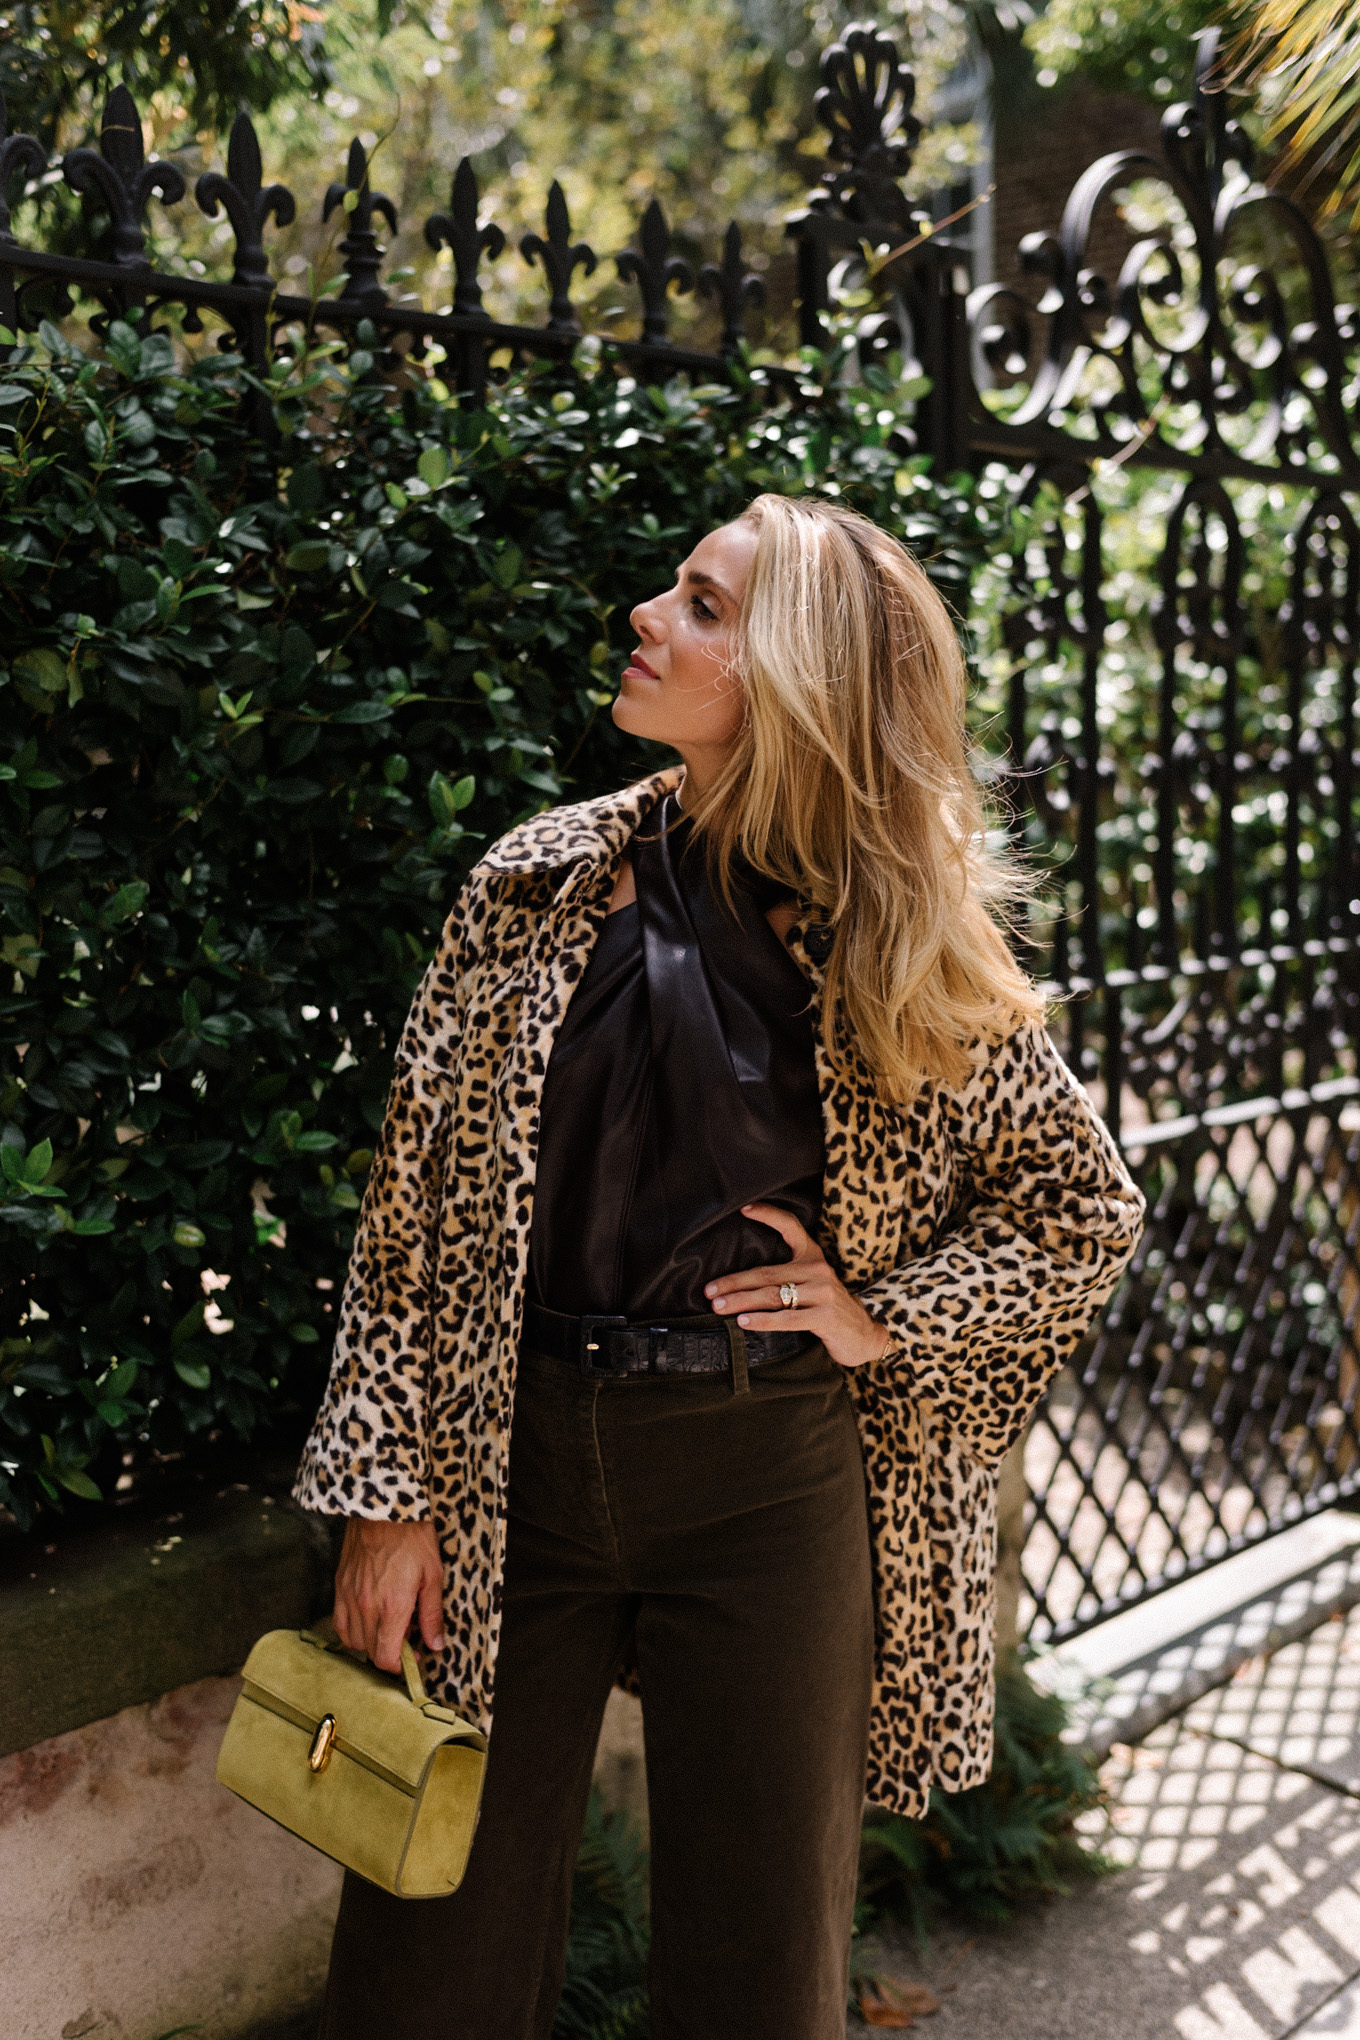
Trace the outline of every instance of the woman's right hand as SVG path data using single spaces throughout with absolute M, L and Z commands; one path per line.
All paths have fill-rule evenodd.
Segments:
M 364 1652 L 378 1668 L 394 1673 L 401 1670 L 401 1643 L 407 1634 L 413 1614 L 418 1611 L 421 1636 L 431 1652 L 445 1648 L 442 1615 L 443 1570 L 437 1537 L 432 1522 L 402 1523 L 350 1518 L 347 1522 L 335 1585 L 334 1622 L 340 1641 L 349 1649 Z

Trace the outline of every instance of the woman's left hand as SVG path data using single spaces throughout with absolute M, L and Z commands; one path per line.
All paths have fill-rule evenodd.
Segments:
M 791 1261 L 745 1270 L 708 1284 L 705 1291 L 716 1314 L 734 1314 L 745 1331 L 803 1331 L 821 1340 L 832 1360 L 844 1368 L 855 1368 L 884 1358 L 891 1342 L 890 1334 L 874 1320 L 834 1273 L 819 1247 L 796 1218 L 772 1204 L 758 1203 L 743 1207 L 743 1215 L 778 1232 L 792 1250 Z M 780 1286 L 794 1284 L 799 1294 L 796 1308 L 780 1304 Z

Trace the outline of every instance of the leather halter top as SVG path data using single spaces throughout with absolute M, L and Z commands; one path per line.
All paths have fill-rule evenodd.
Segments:
M 735 915 L 709 886 L 705 853 L 671 793 L 642 822 L 630 848 L 638 900 L 608 916 L 555 1039 L 545 1079 L 529 1269 L 531 1300 L 563 1313 L 612 1312 L 643 1319 L 706 1312 L 705 1282 L 740 1269 L 790 1257 L 779 1234 L 742 1216 L 741 1205 L 760 1200 L 779 1204 L 815 1233 L 820 1211 L 824 1154 L 807 981 L 763 916 L 780 892 L 748 868 L 736 872 Z

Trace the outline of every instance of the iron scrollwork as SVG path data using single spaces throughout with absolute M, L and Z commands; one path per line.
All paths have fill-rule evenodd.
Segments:
M 864 244 L 889 249 L 918 235 L 922 217 L 912 212 L 899 183 L 908 172 L 923 125 L 913 111 L 915 79 L 901 61 L 897 45 L 871 22 L 853 24 L 822 56 L 814 110 L 828 133 L 828 164 L 817 187 L 809 194 L 806 209 L 793 217 L 787 228 L 797 247 L 799 270 L 800 336 L 805 345 L 822 345 L 826 338 L 825 316 L 831 304 L 833 268 L 848 258 L 855 267 Z
M 1354 315 L 1336 305 L 1325 251 L 1310 221 L 1291 200 L 1253 180 L 1250 141 L 1230 113 L 1221 73 L 1218 31 L 1200 37 L 1192 99 L 1168 109 L 1162 120 L 1161 160 L 1140 151 L 1117 151 L 1094 162 L 1073 187 L 1058 234 L 1031 233 L 1020 245 L 1021 267 L 1045 287 L 1035 308 L 1012 285 L 991 284 L 972 292 L 968 310 L 972 349 L 971 430 L 994 451 L 1014 456 L 1054 450 L 1077 415 L 1095 427 L 1096 450 L 1106 455 L 1136 447 L 1137 458 L 1190 469 L 1212 459 L 1221 473 L 1260 477 L 1308 471 L 1318 440 L 1339 475 L 1360 482 L 1346 399 L 1345 350 L 1355 344 Z M 1090 263 L 1089 250 L 1101 208 L 1138 180 L 1161 187 L 1184 214 L 1184 234 L 1162 227 L 1135 240 L 1113 282 Z M 1309 317 L 1293 317 L 1272 269 L 1233 251 L 1268 224 L 1290 248 L 1306 292 Z M 1001 414 L 986 403 L 979 384 L 988 375 L 1004 374 L 1028 390 Z M 1035 318 L 1045 325 L 1038 363 L 1030 373 Z M 1189 415 L 1183 429 L 1171 422 L 1181 409 Z
M 11 135 L 8 131 L 8 117 L 4 96 L 0 93 L 0 241 L 12 241 L 11 227 L 12 221 L 9 197 L 16 179 L 22 177 L 26 182 L 40 176 L 47 167 L 47 153 L 35 138 L 25 134 Z
M 238 346 L 253 366 L 262 367 L 273 335 L 295 324 L 319 324 L 352 335 L 361 319 L 376 320 L 388 341 L 403 339 L 412 358 L 420 358 L 435 338 L 444 341 L 454 383 L 476 397 L 484 389 L 488 358 L 502 345 L 517 359 L 535 352 L 568 357 L 582 327 L 571 293 L 573 276 L 592 277 L 599 263 L 589 243 L 575 239 L 561 183 L 550 185 L 543 232 L 523 234 L 518 251 L 528 266 L 541 265 L 550 290 L 546 321 L 540 329 L 489 319 L 482 298 L 481 263 L 503 254 L 508 242 L 503 227 L 481 217 L 477 179 L 467 158 L 455 170 L 448 209 L 432 213 L 422 229 L 428 247 L 453 251 L 456 282 L 452 306 L 435 313 L 407 300 L 392 305 L 382 280 L 385 255 L 375 228 L 382 221 L 395 233 L 398 216 L 392 198 L 372 188 L 367 152 L 359 138 L 350 143 L 344 178 L 327 187 L 322 220 L 341 214 L 344 231 L 336 252 L 345 272 L 342 291 L 314 300 L 291 296 L 271 272 L 264 237 L 269 222 L 284 228 L 296 219 L 296 201 L 284 183 L 266 182 L 256 130 L 244 113 L 232 125 L 225 169 L 207 169 L 197 179 L 195 198 L 208 218 L 225 215 L 234 241 L 230 281 L 153 270 L 147 254 L 145 214 L 152 196 L 173 207 L 187 194 L 183 173 L 173 162 L 145 159 L 140 118 L 130 92 L 120 84 L 105 104 L 99 149 L 72 149 L 61 166 L 67 182 L 108 216 L 113 260 L 81 260 L 77 287 L 101 305 L 94 324 L 102 331 L 113 316 L 132 320 L 144 329 L 157 311 L 177 306 L 182 333 L 200 333 L 205 310 L 217 314 L 231 331 L 220 343 Z M 719 262 L 702 267 L 702 295 L 717 300 L 722 333 L 712 353 L 670 344 L 667 301 L 673 286 L 686 293 L 696 284 L 691 263 L 671 250 L 669 226 L 655 201 L 642 218 L 638 245 L 617 258 L 620 275 L 637 283 L 643 298 L 643 331 L 636 341 L 609 339 L 616 353 L 659 375 L 679 366 L 720 375 L 741 344 L 746 310 L 762 301 L 763 285 L 743 267 L 739 234 L 729 229 Z M 69 263 L 15 240 L 9 207 L 15 181 L 40 176 L 48 160 L 34 137 L 8 135 L 0 105 L 0 323 L 28 331 L 41 315 L 67 316 L 74 308 Z
M 724 354 L 737 352 L 745 334 L 745 313 L 748 305 L 761 306 L 765 301 L 765 285 L 758 275 L 747 272 L 743 256 L 739 225 L 734 221 L 728 225 L 724 239 L 723 257 L 720 265 L 706 264 L 700 271 L 698 286 L 701 297 L 717 297 L 723 314 L 723 324 L 719 350 Z
M 15 245 L 11 231 L 12 219 L 9 198 L 16 181 L 22 177 L 26 182 L 40 176 L 47 166 L 46 152 L 33 137 L 23 134 L 9 135 L 5 99 L 0 93 L 0 246 L 9 243 Z M 30 323 L 23 304 L 24 286 L 16 288 L 12 271 L 0 267 L 0 323 L 16 333 Z
M 914 112 L 915 78 L 902 63 L 896 43 L 872 22 L 854 24 L 823 55 L 820 66 L 822 83 L 814 97 L 814 111 L 829 132 L 828 164 L 815 205 L 832 206 L 846 220 L 876 224 L 891 222 L 909 232 L 912 217 L 899 182 L 908 172 L 923 126 Z
M 999 644 L 1008 668 L 1008 755 L 997 771 L 1016 833 L 1052 874 L 1031 962 L 1060 989 L 1067 1060 L 1094 1091 L 1149 1196 L 1149 1228 L 1125 1282 L 1072 1373 L 1037 1419 L 1028 1450 L 1033 1518 L 1023 1557 L 1031 1634 L 1061 1638 L 1360 1486 L 1360 1067 L 1360 908 L 1356 902 L 1356 661 L 1360 622 L 1360 533 L 1348 491 L 1360 484 L 1351 388 L 1360 336 L 1354 312 L 1336 305 L 1324 248 L 1299 208 L 1255 182 L 1248 140 L 1228 112 L 1213 35 L 1202 37 L 1192 99 L 1165 115 L 1160 157 L 1124 150 L 1093 163 L 1072 189 L 1058 232 L 1027 235 L 1017 253 L 1034 295 L 1001 283 L 971 293 L 963 434 L 974 460 L 1010 467 L 1015 523 Z M 1101 462 L 1159 471 L 1160 559 L 1151 614 L 1123 613 L 1111 586 Z M 1139 182 L 1160 191 L 1169 225 L 1128 231 L 1117 274 L 1103 275 L 1089 255 L 1101 210 Z M 1271 553 L 1251 508 L 1267 480 L 1298 505 L 1282 558 Z M 1268 220 L 1294 271 L 1288 281 L 1248 245 Z

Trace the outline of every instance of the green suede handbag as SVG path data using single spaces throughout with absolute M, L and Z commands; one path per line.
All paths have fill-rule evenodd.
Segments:
M 344 1650 L 332 1632 L 277 1630 L 260 1637 L 244 1666 L 243 1683 L 215 1767 L 219 1782 L 308 1844 L 396 1896 L 416 1898 L 448 1895 L 462 1881 L 477 1821 L 486 1762 L 486 1739 L 474 1726 L 427 1698 L 411 1644 L 402 1644 L 403 1683 Z

